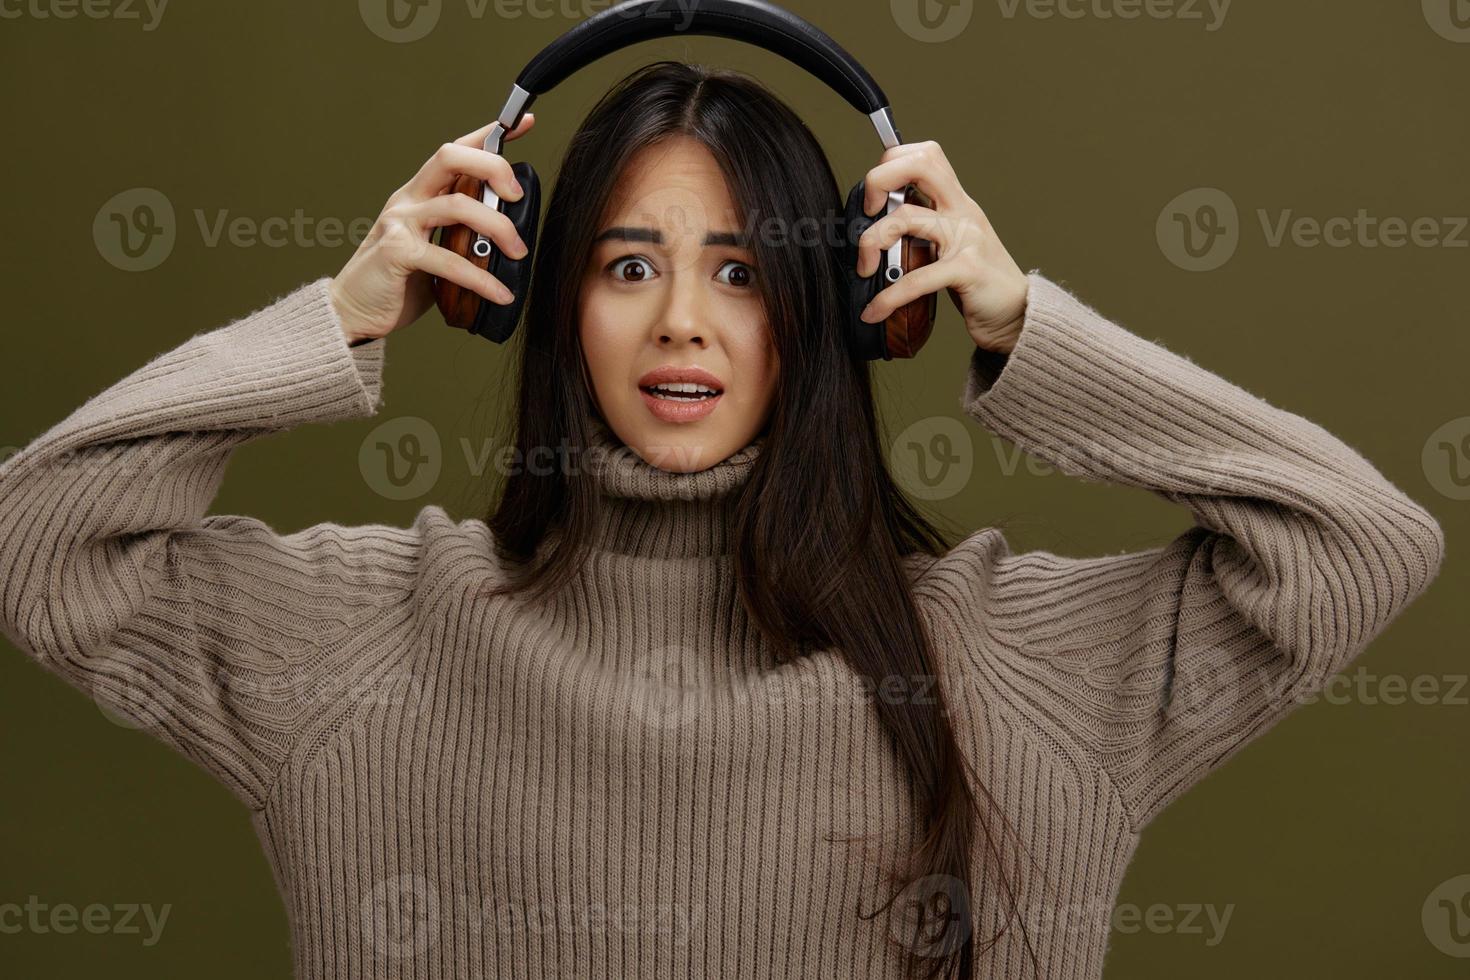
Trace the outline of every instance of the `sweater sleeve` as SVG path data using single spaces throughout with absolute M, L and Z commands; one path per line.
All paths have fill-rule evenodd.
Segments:
M 1443 561 L 1444 539 L 1438 523 L 1355 451 L 1313 422 L 1270 405 L 1240 387 L 1104 318 L 1062 287 L 1033 271 L 1023 332 L 1009 355 L 974 350 L 961 407 L 997 435 L 1075 478 L 1141 487 L 1188 508 L 1196 524 L 1158 549 L 1104 557 L 1073 558 L 1042 551 L 1013 555 L 1003 546 L 975 610 L 993 668 L 1041 725 L 1062 729 L 1111 778 L 1136 829 L 1270 726 L 1342 668 L 1432 581 Z
M 146 730 L 200 765 L 251 807 L 261 807 L 306 718 L 330 697 L 347 647 L 409 588 L 416 545 L 411 528 L 317 526 L 284 536 L 250 516 L 205 516 L 233 450 L 249 440 L 299 424 L 371 416 L 379 408 L 384 339 L 348 348 L 321 278 L 225 326 L 195 335 L 99 393 L 0 466 L 0 625 L 15 645 L 104 708 Z M 282 473 L 285 481 L 300 481 L 305 474 Z

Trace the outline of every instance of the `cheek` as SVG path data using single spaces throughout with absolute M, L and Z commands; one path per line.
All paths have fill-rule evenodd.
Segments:
M 599 393 L 617 389 L 628 370 L 636 340 L 631 326 L 636 320 L 625 310 L 620 310 L 594 287 L 584 289 L 579 315 L 579 337 L 588 366 L 589 373 Z
M 594 400 L 603 410 L 607 409 L 606 400 L 608 393 L 615 390 L 618 358 L 614 336 L 596 317 L 595 313 L 584 312 L 580 321 L 580 341 Z
M 779 365 L 779 359 L 763 314 L 752 318 L 748 327 L 733 334 L 728 346 L 731 363 L 738 377 L 744 379 L 748 390 L 759 394 L 759 400 L 766 401 L 774 391 Z

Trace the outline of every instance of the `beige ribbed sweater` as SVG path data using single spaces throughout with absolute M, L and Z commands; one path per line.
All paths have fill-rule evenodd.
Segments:
M 741 607 L 724 550 L 726 506 L 760 452 L 760 442 L 697 475 L 655 470 L 623 446 L 596 478 L 608 506 L 595 555 L 572 585 L 542 608 L 472 594 L 502 576 L 485 523 L 425 506 L 410 527 L 317 525 L 286 535 L 249 516 L 205 516 L 235 447 L 304 423 L 368 417 L 380 409 L 385 340 L 347 347 L 320 279 L 226 326 L 196 335 L 103 391 L 0 467 L 0 621 L 18 647 L 114 712 L 130 717 L 221 780 L 250 808 L 289 913 L 297 978 L 899 977 L 900 916 L 859 917 L 887 896 L 860 850 L 825 837 L 870 832 L 879 845 L 907 854 L 918 826 L 904 776 L 857 678 L 828 650 L 777 667 Z M 1142 827 L 1363 649 L 1437 574 L 1444 547 L 1439 525 L 1341 440 L 1103 317 L 1035 272 L 1023 334 L 1009 357 L 975 351 L 961 405 L 978 423 L 1071 475 L 1150 489 L 1189 509 L 1199 524 L 1158 549 L 1099 558 L 1011 552 L 998 530 L 976 530 L 940 560 L 912 559 L 920 608 L 943 662 L 964 746 L 1028 853 L 1018 872 L 1024 911 L 1046 978 L 1100 977 L 1114 899 Z M 1020 930 L 1013 926 L 979 971 L 990 978 L 1026 976 Z M 979 936 L 998 928 L 993 868 L 980 862 Z

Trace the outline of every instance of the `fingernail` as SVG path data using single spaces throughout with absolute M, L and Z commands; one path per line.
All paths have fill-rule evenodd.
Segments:
M 521 184 L 516 180 L 512 185 L 518 199 L 524 196 L 524 190 Z

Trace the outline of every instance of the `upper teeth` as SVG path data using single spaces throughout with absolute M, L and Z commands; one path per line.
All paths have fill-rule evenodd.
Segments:
M 673 392 L 715 394 L 715 389 L 705 385 L 689 382 L 680 382 L 678 383 L 662 383 L 652 386 L 657 390 Z

